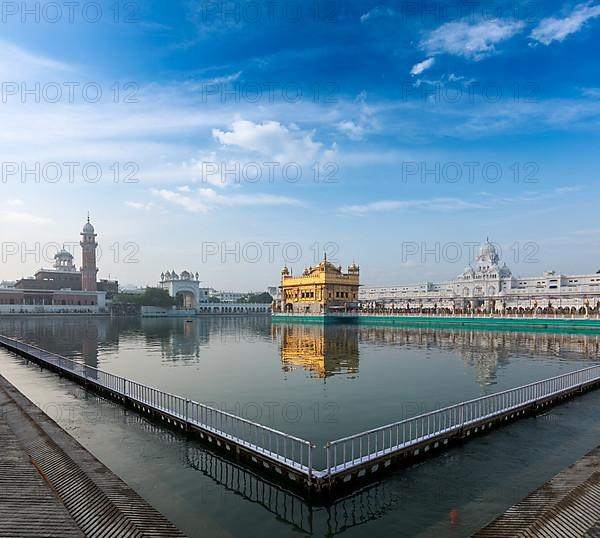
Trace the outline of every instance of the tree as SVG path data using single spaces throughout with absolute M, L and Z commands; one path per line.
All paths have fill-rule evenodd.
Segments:
M 160 288 L 147 287 L 143 294 L 121 293 L 114 298 L 114 303 L 131 303 L 143 306 L 151 306 L 165 308 L 169 308 L 177 303 L 174 298 L 170 297 L 167 290 Z
M 240 302 L 244 303 L 255 304 L 270 304 L 273 302 L 273 298 L 268 292 L 264 292 L 259 294 L 250 294 L 242 298 Z

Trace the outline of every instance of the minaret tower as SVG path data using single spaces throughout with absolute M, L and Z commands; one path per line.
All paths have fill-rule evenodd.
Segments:
M 96 266 L 96 254 L 97 244 L 96 239 L 97 235 L 90 221 L 89 212 L 86 225 L 85 224 L 81 233 L 82 239 L 80 243 L 82 250 L 82 291 L 97 291 L 97 274 L 98 270 Z

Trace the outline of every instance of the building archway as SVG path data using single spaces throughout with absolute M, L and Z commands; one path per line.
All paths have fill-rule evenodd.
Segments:
M 185 310 L 189 310 L 194 309 L 197 303 L 196 298 L 193 292 L 189 290 L 180 290 L 176 292 L 175 296 L 177 307 Z
M 197 309 L 199 305 L 201 296 L 200 283 L 197 277 L 197 272 L 195 279 L 190 272 L 184 271 L 181 275 L 182 279 L 174 272 L 169 272 L 161 274 L 161 287 L 166 290 L 172 298 L 176 299 L 179 307 L 185 308 L 190 310 Z

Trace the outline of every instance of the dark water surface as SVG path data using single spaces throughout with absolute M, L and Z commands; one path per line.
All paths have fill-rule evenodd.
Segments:
M 600 334 L 587 333 L 512 332 L 380 326 L 272 324 L 269 317 L 200 317 L 192 320 L 42 317 L 23 320 L 0 318 L 0 333 L 17 337 L 88 364 L 229 411 L 313 441 L 318 444 L 442 406 L 578 369 L 599 362 Z M 311 508 L 297 498 L 206 452 L 199 444 L 149 423 L 131 412 L 96 397 L 68 381 L 1 350 L 0 371 L 99 458 L 191 536 L 329 536 L 342 533 L 347 536 L 466 536 L 600 443 L 600 423 L 597 412 L 600 392 L 590 393 L 537 417 L 518 422 L 408 469 L 399 470 L 381 482 L 329 508 Z

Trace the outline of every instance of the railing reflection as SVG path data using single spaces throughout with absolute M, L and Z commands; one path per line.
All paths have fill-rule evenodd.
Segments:
M 215 486 L 224 488 L 225 492 L 238 496 L 245 501 L 256 504 L 297 530 L 309 535 L 324 535 L 333 536 L 383 516 L 398 503 L 399 497 L 384 481 L 372 484 L 354 493 L 327 506 L 314 506 L 295 494 L 269 481 L 247 469 L 239 466 L 207 448 L 182 435 L 160 426 L 136 414 L 128 413 L 120 407 L 115 405 L 114 412 L 126 415 L 128 426 L 134 426 L 153 436 L 154 440 L 166 445 L 166 449 L 177 451 L 177 459 L 184 468 L 189 468 L 199 472 L 214 482 Z M 225 493 L 211 490 L 209 494 L 216 494 L 220 500 L 224 498 Z M 195 501 L 206 502 L 207 491 L 204 489 L 198 493 L 205 498 Z M 93 397 L 99 405 L 106 405 L 106 401 L 99 397 Z

